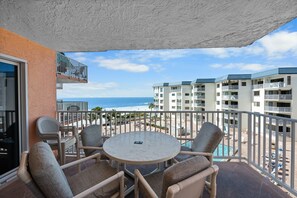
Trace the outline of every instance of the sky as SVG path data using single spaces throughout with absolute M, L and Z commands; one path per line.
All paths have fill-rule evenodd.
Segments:
M 57 91 L 57 98 L 82 98 L 95 97 L 99 98 L 104 97 L 153 97 L 153 84 L 167 82 L 191 81 L 200 78 L 214 78 L 230 74 L 249 74 L 280 67 L 297 67 L 297 18 L 246 47 L 238 48 L 219 48 L 197 49 L 159 50 L 121 50 L 101 52 L 86 52 L 66 53 L 66 56 L 88 65 L 88 83 L 78 83 L 64 84 L 63 89 Z

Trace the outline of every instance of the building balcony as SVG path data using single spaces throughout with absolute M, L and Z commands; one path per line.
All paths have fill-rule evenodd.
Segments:
M 231 85 L 227 86 L 222 86 L 222 90 L 226 91 L 229 90 L 238 90 L 239 86 L 237 85 Z
M 276 117 L 257 113 L 245 112 L 232 112 L 243 118 L 238 120 L 230 117 L 227 123 L 222 123 L 221 117 L 231 112 L 223 112 L 171 111 L 117 111 L 116 115 L 113 111 L 106 111 L 68 112 L 70 117 L 78 116 L 81 120 L 77 121 L 73 120 L 69 121 L 60 119 L 65 112 L 63 111 L 57 111 L 57 117 L 63 126 L 76 126 L 79 132 L 85 127 L 94 124 L 100 124 L 103 136 L 114 136 L 118 134 L 140 131 L 150 131 L 160 133 L 164 133 L 180 139 L 181 146 L 191 146 L 191 141 L 183 140 L 186 138 L 194 138 L 199 131 L 203 122 L 206 121 L 211 122 L 223 129 L 224 128 L 225 136 L 213 154 L 214 160 L 219 167 L 219 172 L 217 180 L 217 197 L 249 197 L 254 196 L 273 197 L 290 197 L 283 189 L 290 192 L 293 196 L 297 196 L 297 188 L 294 184 L 297 180 L 295 169 L 296 165 L 296 148 L 294 142 L 295 135 L 289 133 L 284 136 L 282 133 L 275 133 L 271 128 L 264 124 L 258 124 L 259 120 L 263 121 L 268 118 L 274 119 Z M 26 194 L 26 196 L 33 197 L 28 188 L 17 179 L 0 190 L 1 194 L 7 197 L 15 197 L 20 194 Z M 74 148 L 67 151 L 67 163 L 76 159 L 76 149 Z M 280 126 L 285 122 L 295 126 L 297 125 L 297 120 L 278 117 Z M 147 166 L 142 169 L 146 174 L 152 171 L 156 166 L 151 167 Z M 64 173 L 68 176 L 74 173 L 77 168 L 67 171 Z M 175 132 L 182 126 L 186 133 L 180 134 Z M 127 177 L 129 188 L 133 183 L 133 177 Z M 127 164 L 127 169 L 133 172 L 133 167 Z M 266 134 L 260 137 L 259 131 L 265 131 Z M 135 197 L 132 192 L 125 197 Z M 199 117 L 203 116 L 204 119 L 196 122 Z M 283 142 L 286 142 L 286 148 L 283 147 Z
M 195 104 L 194 102 L 194 107 L 205 107 L 205 103 L 200 102 L 196 102 Z
M 222 105 L 223 108 L 228 109 L 238 109 L 238 105 Z
M 262 84 L 256 84 L 251 87 L 254 89 L 261 89 L 265 86 Z
M 204 92 L 205 90 L 205 88 L 194 88 L 194 92 Z
M 205 99 L 205 95 L 194 95 L 194 99 Z
M 222 98 L 224 100 L 238 100 L 238 95 L 223 95 Z
M 80 101 L 69 101 L 57 100 L 57 110 L 60 111 L 88 111 L 88 102 Z
M 264 88 L 281 88 L 286 86 L 284 82 L 275 82 L 273 83 L 266 83 L 264 84 Z
M 268 100 L 292 100 L 292 95 L 290 94 L 267 94 L 266 96 L 265 94 L 265 99 Z
M 67 57 L 60 53 L 57 53 L 57 83 L 87 83 L 88 81 L 88 77 L 87 66 L 77 61 Z
M 291 111 L 291 107 L 279 107 L 269 106 L 265 106 L 265 111 L 277 112 L 281 112 L 290 113 Z

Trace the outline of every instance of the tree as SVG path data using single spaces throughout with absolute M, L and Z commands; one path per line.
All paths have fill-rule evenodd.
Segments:
M 92 124 L 92 121 L 95 120 L 96 120 L 96 118 L 102 113 L 100 112 L 104 109 L 103 108 L 98 106 L 93 108 L 92 107 L 91 111 L 95 111 L 90 113 L 89 112 L 88 117 L 90 124 Z
M 153 108 L 155 108 L 155 104 L 154 103 L 150 103 L 149 105 L 149 109 L 152 111 Z

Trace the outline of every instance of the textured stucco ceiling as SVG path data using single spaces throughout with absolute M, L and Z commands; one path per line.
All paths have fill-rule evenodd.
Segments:
M 297 16 L 297 0 L 154 0 L 38 0 L 0 0 L 0 26 L 58 51 L 101 51 L 113 49 L 151 49 L 184 48 L 227 47 L 238 47 L 248 45 L 282 25 L 288 22 Z

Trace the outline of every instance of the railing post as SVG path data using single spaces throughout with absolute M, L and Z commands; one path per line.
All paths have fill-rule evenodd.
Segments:
M 247 150 L 248 155 L 247 158 L 248 164 L 250 164 L 251 158 L 251 142 L 252 144 L 251 140 L 252 136 L 250 135 L 252 134 L 251 131 L 252 127 L 251 122 L 252 118 L 250 117 L 252 116 L 251 113 L 247 112 L 248 116 L 248 132 L 247 130 L 248 136 L 248 152 Z

